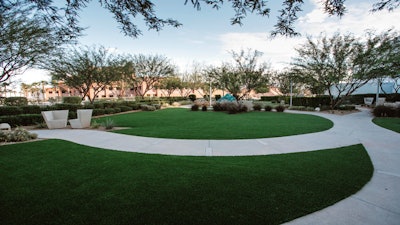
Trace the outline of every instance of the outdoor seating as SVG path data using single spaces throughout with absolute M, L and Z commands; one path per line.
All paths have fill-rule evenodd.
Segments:
M 41 113 L 45 121 L 48 128 L 51 129 L 64 128 L 67 126 L 68 116 L 69 110 L 56 110 L 52 111 L 42 111 Z
M 90 127 L 91 117 L 92 119 L 92 114 L 93 110 L 91 109 L 85 109 L 83 110 L 77 110 L 77 119 L 73 119 L 69 120 L 69 122 L 71 126 L 71 128 L 86 128 Z
M 374 98 L 372 97 L 365 97 L 364 100 L 364 104 L 368 106 L 371 106 L 373 104 Z
M 1 123 L 0 126 L 0 131 L 11 131 L 11 126 L 7 123 Z

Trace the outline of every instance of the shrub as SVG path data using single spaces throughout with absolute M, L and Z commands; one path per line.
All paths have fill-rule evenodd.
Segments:
M 253 105 L 253 110 L 257 111 L 261 111 L 262 107 L 261 104 L 257 104 L 259 103 Z
M 93 110 L 92 115 L 95 116 L 104 115 L 105 114 L 105 110 L 104 109 L 100 109 L 96 108 L 94 109 Z
M 191 111 L 198 111 L 199 109 L 199 105 L 195 104 L 194 103 L 191 107 Z
M 380 106 L 375 107 L 372 112 L 375 117 L 394 117 L 399 116 L 400 109 L 399 108 L 395 108 L 382 105 L 378 105 Z
M 105 129 L 109 130 L 115 127 L 115 124 L 113 120 L 109 118 L 107 118 L 102 124 L 103 127 L 105 127 Z
M 156 109 L 157 110 L 161 109 L 161 104 L 152 104 L 152 107 L 153 105 Z
M 144 104 L 140 106 L 141 110 L 146 111 L 155 111 L 156 109 L 154 106 L 150 105 L 148 105 Z
M 223 111 L 222 106 L 223 105 L 219 102 L 216 103 L 212 105 L 214 111 Z
M 37 134 L 31 133 L 24 129 L 20 127 L 17 127 L 16 129 L 10 132 L 4 132 L 0 131 L 0 142 L 18 142 L 31 140 L 37 138 Z
M 4 106 L 0 107 L 0 115 L 15 115 L 22 114 L 23 112 L 22 108 L 17 106 Z
M 28 101 L 26 97 L 9 97 L 4 100 L 4 104 L 10 106 L 21 106 L 28 105 Z
M 341 110 L 354 110 L 357 108 L 353 105 L 340 105 L 339 108 Z
M 63 97 L 62 102 L 66 104 L 81 104 L 82 102 L 82 98 L 78 96 L 65 96 L 67 97 Z
M 20 114 L 22 115 L 17 115 L 19 122 L 18 126 L 25 126 L 34 125 L 38 123 L 43 123 L 44 121 L 44 120 L 41 114 Z
M 247 112 L 253 108 L 253 102 L 251 101 L 245 101 L 243 100 L 239 102 L 239 107 L 241 112 Z
M 94 102 L 93 105 L 95 109 L 104 109 L 104 103 L 102 102 Z
M 221 97 L 221 95 L 217 94 L 219 95 L 215 95 L 215 100 L 218 101 Z
M 105 108 L 104 111 L 105 114 L 114 114 L 115 113 L 115 109 L 111 108 Z
M 132 109 L 132 108 L 128 106 L 120 106 L 120 108 L 121 112 L 125 112 L 133 110 Z
M 114 102 L 103 102 L 103 107 L 106 108 L 112 108 L 116 107 L 116 103 Z
M 203 105 L 202 107 L 202 111 L 207 111 L 208 110 L 206 105 Z
M 278 112 L 284 112 L 285 108 L 283 105 L 279 105 L 275 107 L 275 110 Z
M 188 96 L 191 101 L 194 102 L 196 99 L 196 95 L 192 94 Z
M 21 108 L 24 114 L 41 114 L 42 108 L 40 106 L 34 105 L 29 105 L 25 106 L 21 106 Z
M 223 108 L 225 108 L 224 112 L 225 111 L 226 111 L 230 114 L 235 114 L 241 112 L 241 110 L 240 105 L 236 102 L 227 102 L 223 104 Z
M 270 112 L 272 110 L 272 106 L 268 105 L 267 104 L 264 108 L 266 112 Z
M 6 116 L 0 116 L 0 123 L 7 123 L 12 127 L 16 127 L 20 125 L 21 123 L 21 117 L 20 117 L 17 115 L 8 115 Z
M 59 104 L 55 104 L 55 109 L 58 110 L 64 110 L 75 111 L 76 113 L 77 109 L 82 109 L 83 107 L 82 105 L 74 104 L 66 104 L 63 103 Z

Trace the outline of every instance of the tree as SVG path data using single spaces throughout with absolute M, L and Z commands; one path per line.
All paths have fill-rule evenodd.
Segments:
M 168 98 L 169 97 L 170 97 L 172 93 L 176 90 L 181 90 L 182 88 L 182 82 L 180 78 L 175 76 L 170 76 L 172 77 L 168 77 L 161 79 L 158 85 L 156 85 L 156 88 L 162 89 L 166 90 Z
M 147 92 L 154 88 L 159 82 L 163 78 L 174 75 L 175 68 L 166 57 L 158 55 L 150 55 L 148 56 L 141 54 L 134 56 L 131 62 L 134 68 L 134 73 L 125 75 L 125 80 L 133 86 L 137 94 L 143 98 Z
M 35 13 L 33 9 L 23 7 L 20 3 L 11 4 L 7 1 L 1 1 L 0 6 L 0 83 L 6 81 L 11 77 L 22 73 L 28 68 L 41 65 L 46 60 L 58 49 L 65 44 L 71 43 L 71 40 L 63 36 L 58 36 L 59 31 L 50 23 L 45 18 L 35 14 L 32 17 L 31 14 Z
M 78 89 L 83 94 L 82 98 L 88 97 L 91 103 L 93 103 L 98 93 L 104 90 L 108 86 L 121 79 L 122 76 L 127 73 L 124 62 L 121 58 L 111 54 L 103 47 L 95 48 L 97 47 L 85 47 L 87 48 L 76 49 L 65 53 L 52 60 L 48 63 L 47 68 L 51 72 L 53 79 L 64 81 L 69 86 Z M 93 91 L 93 95 L 91 95 L 91 91 Z
M 396 32 L 388 31 L 376 36 L 370 32 L 367 36 L 367 40 L 363 42 L 355 37 L 351 34 L 342 35 L 337 33 L 331 37 L 320 37 L 316 42 L 309 36 L 306 42 L 300 48 L 296 49 L 298 56 L 294 58 L 293 67 L 294 72 L 301 75 L 304 81 L 314 93 L 318 94 L 327 91 L 331 99 L 331 107 L 332 109 L 340 105 L 345 99 L 348 96 L 367 83 L 372 79 L 384 76 L 389 76 L 400 73 L 399 67 L 396 68 L 397 61 L 395 61 L 400 48 L 398 43 L 399 37 Z
M 233 59 L 235 63 L 231 64 L 226 63 L 220 67 L 213 68 L 207 72 L 208 76 L 218 81 L 217 84 L 220 87 L 227 90 L 238 100 L 242 99 L 247 96 L 250 92 L 267 85 L 269 81 L 269 73 L 267 70 L 268 68 L 266 64 L 259 64 L 258 61 L 262 53 L 258 51 L 252 51 L 250 48 L 246 53 L 243 49 L 238 53 L 233 51 L 231 52 Z
M 119 24 L 123 33 L 128 36 L 133 37 L 137 37 L 142 34 L 141 29 L 133 22 L 139 17 L 143 19 L 145 24 L 149 30 L 161 31 L 164 26 L 178 27 L 182 25 L 179 21 L 169 18 L 165 19 L 159 18 L 156 13 L 156 5 L 151 0 L 99 0 L 100 5 L 109 11 L 113 14 L 115 19 Z M 62 27 L 68 37 L 75 38 L 75 35 L 80 33 L 83 29 L 78 26 L 79 12 L 92 0 L 82 0 L 66 1 L 65 6 L 60 8 L 53 4 L 52 0 L 5 0 L 0 2 L 0 7 L 6 7 L 11 4 L 16 2 L 27 5 L 36 9 L 45 16 L 48 20 Z M 271 12 L 270 3 L 266 0 L 185 0 L 184 4 L 191 4 L 196 10 L 201 10 L 203 4 L 218 10 L 226 3 L 230 3 L 235 15 L 230 20 L 232 25 L 241 25 L 249 12 L 265 18 L 270 16 Z M 282 8 L 278 10 L 280 14 L 274 31 L 270 34 L 277 35 L 291 36 L 300 35 L 295 31 L 294 24 L 298 18 L 297 13 L 302 12 L 303 0 L 282 0 Z M 347 12 L 344 4 L 345 0 L 321 0 L 324 12 L 330 15 L 342 16 Z M 377 11 L 386 9 L 390 11 L 398 7 L 400 3 L 400 0 L 382 0 L 373 5 L 372 11 Z
M 275 73 L 273 78 L 275 85 L 279 88 L 280 92 L 284 94 L 285 95 L 289 95 L 292 88 L 292 93 L 298 93 L 301 89 L 301 79 L 299 76 L 289 69 L 288 69 L 283 70 L 283 71 Z

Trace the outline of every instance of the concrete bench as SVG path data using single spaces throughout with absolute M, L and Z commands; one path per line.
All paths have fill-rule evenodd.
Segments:
M 68 114 L 69 110 L 55 110 L 53 111 L 42 111 L 41 113 L 45 121 L 48 128 L 50 129 L 65 128 L 67 125 L 68 118 Z
M 93 110 L 91 109 L 86 109 L 82 110 L 77 110 L 77 119 L 73 119 L 69 120 L 69 122 L 71 126 L 71 128 L 86 128 L 90 127 L 90 126 L 92 115 Z

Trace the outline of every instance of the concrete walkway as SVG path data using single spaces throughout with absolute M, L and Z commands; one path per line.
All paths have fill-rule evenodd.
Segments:
M 327 131 L 315 133 L 276 138 L 241 140 L 182 140 L 139 137 L 92 130 L 73 130 L 69 129 L 49 130 L 34 130 L 40 138 L 55 138 L 95 147 L 115 150 L 148 153 L 203 156 L 256 155 L 278 154 L 285 153 L 310 151 L 345 146 L 362 143 L 369 153 L 375 169 L 372 179 L 362 190 L 352 196 L 324 209 L 287 223 L 291 225 L 304 224 L 319 224 L 380 225 L 387 224 L 400 225 L 400 134 L 374 125 L 371 121 L 372 118 L 368 109 L 362 109 L 361 112 L 343 116 L 320 113 L 316 114 L 334 121 L 334 127 Z

